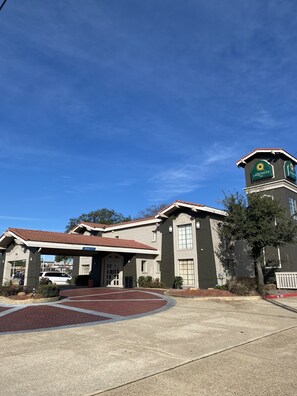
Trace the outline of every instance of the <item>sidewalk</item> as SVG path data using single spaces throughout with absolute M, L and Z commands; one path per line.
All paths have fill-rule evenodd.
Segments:
M 191 395 L 195 394 L 208 395 L 231 395 L 242 396 L 259 394 L 273 396 L 278 393 L 292 396 L 297 393 L 295 366 L 297 350 L 297 314 L 263 300 L 245 301 L 198 300 L 178 298 L 176 306 L 159 314 L 121 322 L 51 331 L 2 335 L 0 354 L 2 365 L 0 376 L 1 386 L 0 394 L 7 396 L 18 394 L 24 394 L 33 396 L 59 394 L 66 396 L 81 396 L 102 394 L 135 395 Z M 15 372 L 21 380 L 15 381 Z

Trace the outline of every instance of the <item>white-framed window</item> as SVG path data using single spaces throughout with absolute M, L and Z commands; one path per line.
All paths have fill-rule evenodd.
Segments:
M 179 260 L 179 277 L 180 275 L 183 279 L 183 285 L 191 286 L 195 286 L 195 282 L 194 265 L 194 260 L 192 259 L 183 259 Z
M 157 261 L 156 264 L 156 273 L 161 273 L 161 266 L 159 261 Z
M 296 199 L 294 199 L 290 197 L 289 198 L 289 207 L 290 215 L 293 216 L 294 219 L 297 220 L 297 204 Z
M 192 249 L 193 247 L 192 229 L 192 225 L 190 224 L 185 224 L 187 225 L 182 225 L 178 226 L 178 249 Z
M 90 271 L 90 265 L 88 264 L 82 264 L 81 269 L 81 274 L 84 275 L 88 275 Z
M 157 231 L 152 231 L 152 242 L 156 242 L 157 240 Z
M 141 260 L 141 272 L 146 273 L 147 271 L 147 264 L 146 260 Z
M 281 261 L 281 256 L 280 249 L 278 246 L 277 251 L 277 259 L 275 258 L 275 254 L 271 257 L 267 252 L 265 248 L 263 248 L 263 259 L 265 268 L 282 268 Z

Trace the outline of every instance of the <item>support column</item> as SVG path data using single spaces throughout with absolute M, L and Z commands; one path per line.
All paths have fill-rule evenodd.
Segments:
M 34 288 L 38 287 L 39 283 L 39 275 L 41 264 L 41 256 L 37 248 L 31 248 L 30 250 L 29 259 L 28 263 L 27 263 L 25 275 L 24 285 L 28 287 L 29 288 Z
M 74 258 L 73 256 L 73 264 L 72 277 L 73 279 L 77 277 L 79 274 L 80 257 L 79 256 L 75 256 Z
M 97 287 L 102 286 L 101 277 L 101 264 L 102 260 L 101 256 L 97 255 L 92 257 L 92 269 L 90 275 L 90 276 L 94 283 L 94 286 Z
M 0 259 L 0 285 L 4 284 L 3 283 L 4 272 L 5 260 L 5 255 L 6 257 L 5 253 L 2 253 Z

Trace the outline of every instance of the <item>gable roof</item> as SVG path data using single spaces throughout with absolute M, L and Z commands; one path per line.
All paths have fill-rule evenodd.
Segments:
M 71 230 L 70 232 L 74 233 L 80 228 L 86 228 L 87 230 L 102 231 L 102 232 L 106 231 L 110 231 L 122 229 L 129 228 L 137 226 L 147 225 L 151 224 L 155 224 L 161 221 L 162 220 L 156 219 L 153 215 L 153 217 L 142 218 L 129 221 L 120 223 L 110 224 L 102 224 L 98 223 L 82 222 L 80 223 Z
M 296 158 L 283 149 L 281 148 L 257 148 L 236 162 L 236 164 L 239 168 L 239 166 L 244 167 L 248 161 L 252 160 L 252 158 L 258 154 L 270 153 L 273 154 L 281 154 L 287 158 L 287 159 L 292 161 L 296 166 L 297 162 L 297 158 Z
M 162 222 L 162 218 L 166 218 L 169 213 L 181 207 L 185 208 L 189 208 L 194 211 L 202 211 L 220 215 L 225 217 L 227 214 L 225 211 L 207 206 L 202 204 L 193 203 L 177 200 L 160 211 L 154 216 L 145 218 L 137 219 L 121 223 L 111 224 L 109 225 L 97 223 L 81 222 L 69 232 L 74 233 L 80 228 L 85 228 L 90 231 L 90 230 L 99 231 L 111 231 L 123 229 L 130 228 L 138 226 L 147 225 L 151 224 L 151 225 Z
M 188 208 L 194 211 L 194 212 L 201 211 L 207 212 L 224 216 L 228 215 L 225 211 L 207 206 L 203 204 L 192 203 L 179 200 L 177 200 L 171 204 L 166 207 L 155 216 L 158 217 L 165 217 L 172 212 L 178 208 Z
M 129 240 L 123 239 L 102 237 L 74 234 L 68 234 L 57 232 L 13 228 L 9 228 L 0 238 L 0 246 L 6 248 L 12 239 L 18 239 L 25 245 L 29 247 L 42 247 L 53 248 L 63 247 L 64 249 L 87 250 L 91 247 L 96 251 L 118 251 L 133 252 L 135 253 L 139 251 L 153 253 L 158 251 L 154 248 L 134 240 Z

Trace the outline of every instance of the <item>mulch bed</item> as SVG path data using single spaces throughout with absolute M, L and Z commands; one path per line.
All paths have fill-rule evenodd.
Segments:
M 171 289 L 166 293 L 170 295 L 170 296 L 177 297 L 229 297 L 236 296 L 230 292 L 226 290 L 212 289 L 205 289 L 207 290 L 201 289 Z

